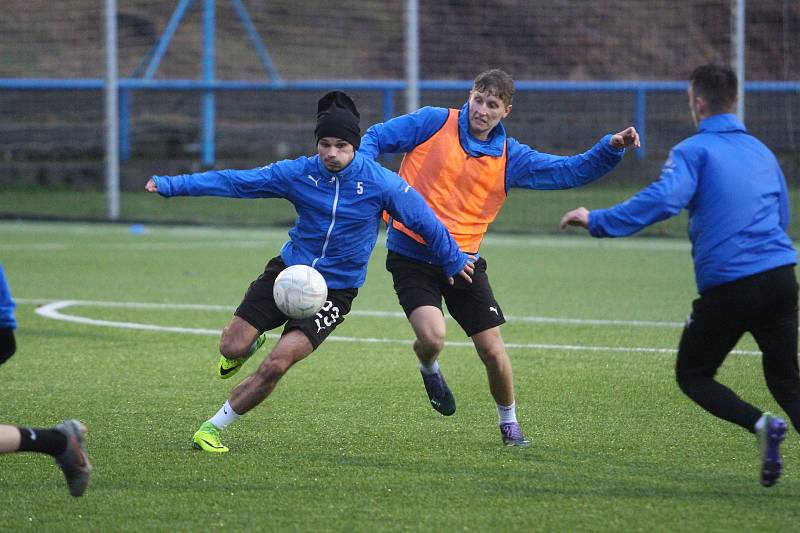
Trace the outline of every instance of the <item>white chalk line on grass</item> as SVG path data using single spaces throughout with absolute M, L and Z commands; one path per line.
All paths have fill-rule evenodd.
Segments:
M 187 250 L 203 250 L 211 248 L 236 248 L 249 249 L 263 245 L 263 242 L 221 240 L 212 242 L 151 242 L 129 243 L 101 243 L 76 245 L 65 243 L 24 243 L 0 244 L 0 251 L 33 251 L 44 252 L 63 251 L 71 249 L 84 249 L 120 251 L 130 250 L 137 251 L 164 251 Z
M 188 304 L 98 301 L 72 300 L 35 299 L 17 299 L 18 303 L 31 304 L 46 304 L 65 301 L 69 301 L 71 306 L 112 307 L 121 308 L 144 309 L 161 309 L 232 312 L 236 307 L 231 306 L 208 304 Z M 561 325 L 588 325 L 675 328 L 683 328 L 684 322 L 604 319 L 588 319 L 530 316 L 505 315 L 506 321 L 511 322 L 541 323 Z M 384 317 L 389 318 L 405 318 L 405 313 L 397 311 L 352 310 L 348 316 Z
M 44 242 L 42 243 L 8 243 L 0 244 L 0 251 L 34 251 L 49 252 L 65 250 L 71 247 L 69 244 L 61 243 L 54 243 Z
M 199 328 L 192 328 L 96 319 L 63 313 L 62 310 L 77 306 L 112 307 L 138 309 L 177 309 L 211 311 L 231 311 L 232 307 L 217 305 L 149 303 L 133 302 L 113 302 L 70 300 L 16 299 L 21 304 L 41 304 L 35 311 L 38 315 L 50 319 L 95 326 L 177 333 L 182 333 L 219 336 L 222 330 Z M 530 343 L 505 343 L 506 348 L 523 349 L 584 351 L 630 353 L 644 353 L 675 354 L 675 348 L 661 348 L 581 345 Z M 410 339 L 400 339 L 369 337 L 355 337 L 331 335 L 328 340 L 338 342 L 349 342 L 375 344 L 410 344 Z M 392 317 L 405 317 L 402 313 L 374 311 L 353 311 L 350 315 Z M 616 325 L 644 325 L 642 321 L 626 321 L 612 320 L 606 321 L 592 320 L 591 324 Z M 558 322 L 562 319 L 542 317 L 520 317 L 529 319 L 544 318 L 555 323 L 577 324 L 582 319 L 570 319 L 566 322 Z M 447 345 L 461 347 L 471 347 L 473 343 L 462 341 L 449 341 Z M 733 350 L 734 354 L 759 355 L 759 351 Z M 279 334 L 267 334 L 272 338 L 277 338 Z

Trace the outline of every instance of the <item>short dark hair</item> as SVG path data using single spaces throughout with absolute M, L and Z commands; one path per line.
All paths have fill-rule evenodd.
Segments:
M 476 77 L 473 84 L 473 90 L 480 92 L 487 92 L 502 100 L 505 105 L 511 105 L 515 91 L 514 80 L 509 74 L 500 69 L 491 69 L 483 72 Z
M 694 69 L 689 78 L 695 96 L 702 96 L 708 104 L 711 112 L 715 114 L 727 112 L 732 108 L 736 100 L 738 83 L 736 74 L 730 67 L 712 63 L 700 66 Z

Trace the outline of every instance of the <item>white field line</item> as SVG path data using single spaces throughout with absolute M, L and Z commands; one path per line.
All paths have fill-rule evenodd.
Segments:
M 25 304 L 47 304 L 57 302 L 68 301 L 71 306 L 143 309 L 177 309 L 201 311 L 211 311 L 232 312 L 236 306 L 231 306 L 208 304 L 188 304 L 98 301 L 42 299 L 16 299 L 17 302 Z M 596 319 L 564 318 L 550 317 L 505 315 L 506 321 L 511 322 L 541 323 L 561 325 L 594 325 L 617 326 L 646 327 L 683 328 L 684 322 L 628 320 Z M 405 318 L 405 313 L 397 311 L 386 311 L 352 310 L 348 316 L 384 317 L 389 318 Z M 449 319 L 449 315 L 444 315 Z
M 249 249 L 264 246 L 264 242 L 239 240 L 240 241 L 221 240 L 217 241 L 191 242 L 154 242 L 82 244 L 78 246 L 67 243 L 34 243 L 0 244 L 0 251 L 11 251 L 48 252 L 69 250 L 73 248 L 80 249 L 108 250 L 115 251 L 119 250 L 152 251 L 197 250 L 220 248 L 236 248 Z
M 189 328 L 132 322 L 101 320 L 63 313 L 62 310 L 76 306 L 110 307 L 138 309 L 177 309 L 211 311 L 232 311 L 231 307 L 218 305 L 110 302 L 73 300 L 17 299 L 20 304 L 42 304 L 34 311 L 39 315 L 46 318 L 95 326 L 177 333 L 183 333 L 219 336 L 222 330 L 195 328 Z M 506 343 L 507 348 L 580 351 L 601 351 L 606 352 L 675 354 L 675 348 L 624 347 L 618 346 L 567 345 L 559 344 L 527 343 Z M 411 344 L 410 339 L 400 339 L 369 337 L 353 337 L 332 335 L 329 340 L 339 342 L 351 342 L 381 344 Z M 622 325 L 643 326 L 651 323 L 640 321 L 623 321 L 615 320 L 603 321 L 593 320 L 587 323 L 613 326 Z M 403 313 L 372 311 L 354 311 L 350 315 L 377 316 L 395 318 L 404 318 Z M 523 319 L 532 319 L 544 318 L 550 323 L 580 324 L 582 319 L 567 319 L 563 322 L 559 319 L 543 317 L 519 317 Z M 449 341 L 448 346 L 471 347 L 473 343 L 462 341 Z M 731 353 L 759 356 L 760 352 L 740 350 L 735 350 Z M 672 328 L 674 323 L 653 322 L 658 325 L 669 324 Z M 278 334 L 268 334 L 273 338 L 278 338 Z
M 14 244 L 0 244 L 0 251 L 36 251 L 49 252 L 65 250 L 71 247 L 71 244 L 61 243 L 16 243 Z
M 231 228 L 208 226 L 168 226 L 144 224 L 144 235 L 131 235 L 128 226 L 121 225 L 90 223 L 50 223 L 6 222 L 0 221 L 0 233 L 84 235 L 88 234 L 117 236 L 127 241 L 118 244 L 102 243 L 90 246 L 94 248 L 117 247 L 122 248 L 131 246 L 145 248 L 150 244 L 165 248 L 172 244 L 180 249 L 187 244 L 185 240 L 147 243 L 147 239 L 168 238 L 197 238 L 202 240 L 195 244 L 199 247 L 216 247 L 236 241 L 246 242 L 250 246 L 268 243 L 275 240 L 282 242 L 286 240 L 289 227 L 283 228 L 266 227 L 255 229 Z M 686 252 L 691 249 L 687 238 L 670 238 L 644 237 L 632 239 L 595 239 L 583 234 L 566 234 L 558 236 L 542 236 L 509 235 L 489 232 L 483 242 L 483 246 L 512 246 L 516 248 L 592 249 L 610 248 L 614 249 L 674 252 Z M 382 230 L 377 244 L 383 248 L 386 233 Z M 135 243 L 130 240 L 142 239 L 146 242 Z
M 181 241 L 152 241 L 108 243 L 85 243 L 77 244 L 61 242 L 26 243 L 8 243 L 0 244 L 0 251 L 15 251 L 44 252 L 63 251 L 76 249 L 111 250 L 169 250 L 214 249 L 222 247 L 245 248 L 279 246 L 288 238 L 284 236 L 262 235 L 251 239 L 227 239 L 223 238 L 191 242 Z M 689 245 L 682 241 L 664 243 L 659 241 L 636 242 L 622 241 L 609 244 L 586 239 L 565 239 L 560 241 L 536 238 L 528 240 L 519 239 L 515 241 L 503 236 L 491 239 L 487 237 L 484 241 L 484 246 L 513 246 L 517 248 L 582 249 L 600 249 L 605 248 L 672 252 L 677 251 L 682 252 L 690 250 Z M 385 248 L 385 240 L 379 239 L 375 247 Z M 120 237 L 127 239 L 126 235 Z

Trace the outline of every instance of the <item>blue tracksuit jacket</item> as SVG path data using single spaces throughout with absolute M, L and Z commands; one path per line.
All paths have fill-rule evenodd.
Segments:
M 331 289 L 359 288 L 365 281 L 369 257 L 376 243 L 381 216 L 385 210 L 430 242 L 434 256 L 446 275 L 454 276 L 464 268 L 468 259 L 419 194 L 397 175 L 379 164 L 356 153 L 352 162 L 340 172 L 332 173 L 324 165 L 318 155 L 277 162 L 258 169 L 213 171 L 172 177 L 152 176 L 161 196 L 218 196 L 240 198 L 285 198 L 294 205 L 298 216 L 294 226 L 289 232 L 290 240 L 283 245 L 280 254 L 287 266 L 302 264 L 313 266 L 322 274 Z
M 15 329 L 17 325 L 14 312 L 15 307 L 15 303 L 12 297 L 3 269 L 2 264 L 0 264 L 0 328 L 6 328 Z
M 756 138 L 748 134 L 743 124 L 733 114 L 719 114 L 707 118 L 701 122 L 697 133 L 675 146 L 661 171 L 660 179 L 623 203 L 609 209 L 590 211 L 589 230 L 594 237 L 618 237 L 635 233 L 646 226 L 673 216 L 686 207 L 689 214 L 688 234 L 691 241 L 697 287 L 700 294 L 713 287 L 785 265 L 796 264 L 797 254 L 786 232 L 789 222 L 789 202 L 785 178 L 773 153 Z
M 552 190 L 573 188 L 587 184 L 605 175 L 620 162 L 624 154 L 624 149 L 616 149 L 609 144 L 610 134 L 605 136 L 588 151 L 574 156 L 558 156 L 539 152 L 507 135 L 502 122 L 493 129 L 486 141 L 482 141 L 469 134 L 468 113 L 469 104 L 465 103 L 459 113 L 459 129 L 461 146 L 470 157 L 501 157 L 506 143 L 508 147 L 505 181 L 506 192 L 511 188 L 521 188 L 541 190 Z M 423 107 L 415 112 L 392 119 L 384 123 L 375 124 L 366 131 L 361 141 L 359 152 L 373 160 L 381 154 L 409 152 L 439 131 L 448 117 L 448 109 L 435 107 Z M 387 246 L 390 250 L 420 260 L 438 264 L 431 250 L 397 230 L 390 228 L 387 235 Z

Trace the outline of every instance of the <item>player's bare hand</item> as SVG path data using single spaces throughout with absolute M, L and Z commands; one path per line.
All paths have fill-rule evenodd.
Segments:
M 566 213 L 562 218 L 559 225 L 560 229 L 563 230 L 568 226 L 580 226 L 588 229 L 589 210 L 584 207 L 580 207 Z
M 618 149 L 631 147 L 638 148 L 640 147 L 640 140 L 639 135 L 634 126 L 631 126 L 620 132 L 612 135 L 610 143 L 613 147 Z
M 462 278 L 468 283 L 472 283 L 472 276 L 474 273 L 474 268 L 475 256 L 470 255 L 467 262 L 462 271 L 457 274 Z M 453 286 L 455 281 L 453 277 L 448 277 L 448 283 Z
M 149 179 L 145 186 L 145 190 L 148 192 L 153 193 L 157 193 L 158 191 L 155 181 L 151 178 L 152 179 Z

